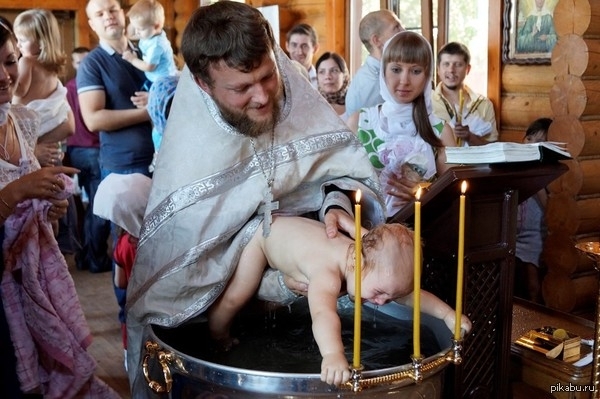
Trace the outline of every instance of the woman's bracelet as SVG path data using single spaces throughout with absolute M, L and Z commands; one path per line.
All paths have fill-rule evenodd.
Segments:
M 2 196 L 0 196 L 0 200 L 2 204 L 4 204 L 11 212 L 13 209 L 14 208 L 10 206 Z

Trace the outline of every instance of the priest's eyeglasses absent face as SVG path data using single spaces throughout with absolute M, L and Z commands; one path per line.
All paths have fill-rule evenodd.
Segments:
M 320 75 L 324 76 L 330 74 L 334 75 L 338 75 L 342 73 L 342 71 L 338 68 L 336 67 L 328 69 L 322 68 L 321 68 L 317 71 L 318 75 Z

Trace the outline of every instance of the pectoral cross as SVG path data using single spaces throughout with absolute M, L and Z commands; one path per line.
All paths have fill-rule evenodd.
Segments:
M 271 186 L 270 184 L 267 190 L 266 190 L 264 199 L 263 200 L 263 204 L 259 207 L 258 212 L 260 214 L 264 214 L 263 227 L 263 237 L 268 237 L 270 233 L 270 228 L 272 221 L 272 211 L 279 209 L 279 201 L 273 201 L 273 195 L 271 190 Z

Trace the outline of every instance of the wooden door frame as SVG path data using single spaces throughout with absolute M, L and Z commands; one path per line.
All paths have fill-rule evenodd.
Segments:
M 503 10 L 503 2 L 499 1 L 489 1 L 488 22 L 488 89 L 487 91 L 488 97 L 494 105 L 494 109 L 496 118 L 497 126 L 501 126 L 500 120 L 501 110 L 501 89 L 502 67 L 502 52 Z

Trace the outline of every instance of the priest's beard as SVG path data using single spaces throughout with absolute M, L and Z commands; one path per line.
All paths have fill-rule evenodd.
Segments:
M 281 109 L 280 102 L 281 94 L 281 89 L 279 89 L 277 94 L 271 101 L 273 102 L 271 115 L 268 119 L 261 121 L 256 121 L 249 117 L 246 111 L 247 111 L 248 107 L 242 110 L 234 109 L 227 106 L 214 97 L 213 99 L 218 107 L 224 120 L 242 134 L 246 136 L 254 138 L 259 136 L 266 132 L 270 132 L 274 129 L 275 125 L 279 118 Z

